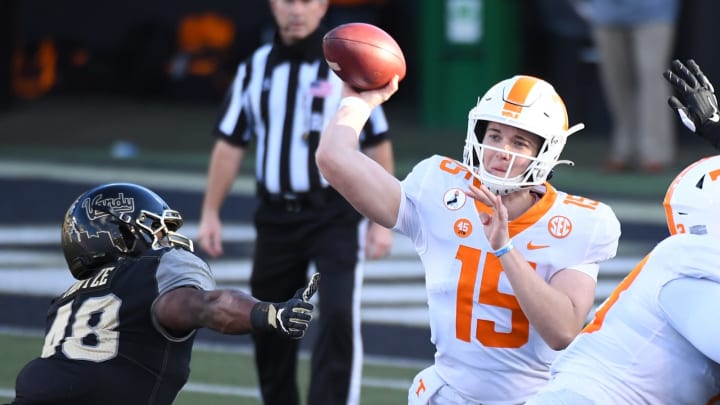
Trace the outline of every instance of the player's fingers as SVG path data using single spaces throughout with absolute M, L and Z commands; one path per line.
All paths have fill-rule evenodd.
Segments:
M 704 75 L 699 66 L 693 59 L 689 59 L 686 63 L 688 70 L 692 72 L 695 76 L 699 77 Z
M 480 188 L 489 202 L 488 206 L 492 207 L 492 217 L 497 219 L 499 222 L 497 223 L 507 222 L 508 218 L 507 210 L 503 203 L 500 195 L 497 195 L 488 189 L 486 186 L 482 185 Z
M 490 215 L 484 212 L 479 212 L 478 215 L 478 217 L 483 226 L 490 225 L 491 219 Z
M 359 92 L 347 83 L 343 81 L 342 96 L 345 97 L 351 97 L 349 96 L 359 97 Z
M 714 92 L 714 88 L 707 77 L 704 74 L 697 63 L 692 59 L 687 60 L 687 65 L 689 69 L 702 85 L 709 89 L 712 92 Z
M 671 108 L 677 112 L 684 126 L 694 133 L 697 129 L 695 123 L 690 117 L 689 112 L 686 106 L 681 103 L 676 97 L 672 96 L 668 99 L 668 104 Z
M 311 321 L 312 317 L 312 310 L 300 307 L 295 307 L 297 308 L 293 308 L 293 314 L 289 321 L 297 323 L 302 323 L 306 324 Z
M 500 196 L 495 194 L 488 188 L 484 185 L 480 185 L 479 189 L 484 196 L 489 202 L 489 206 L 493 208 L 497 214 L 503 206 L 502 201 Z
M 668 105 L 674 110 L 681 110 L 685 109 L 685 107 L 675 96 L 671 96 L 668 100 Z
M 684 96 L 689 92 L 689 88 L 686 82 L 671 70 L 666 70 L 663 75 L 668 82 L 673 86 L 674 90 Z
M 673 61 L 673 65 L 675 74 L 679 76 L 685 83 L 688 87 L 693 88 L 698 87 L 698 82 L 695 75 L 683 64 L 677 60 Z
M 398 90 L 399 86 L 399 78 L 396 74 L 390 81 L 387 85 L 379 89 L 378 90 L 381 100 L 376 104 L 380 104 L 386 101 Z
M 482 185 L 478 188 L 487 202 L 486 204 L 493 209 L 493 216 L 498 218 L 502 220 L 502 213 L 505 208 L 499 195 L 497 195 L 484 185 Z
M 320 273 L 316 271 L 311 277 L 306 288 L 302 292 L 300 298 L 305 302 L 309 301 L 311 297 L 315 294 L 318 289 L 319 285 Z
M 479 201 L 488 207 L 492 207 L 492 200 L 488 198 L 486 194 L 482 190 L 482 186 L 478 187 L 473 184 L 469 184 L 469 193 L 465 193 L 470 197 Z

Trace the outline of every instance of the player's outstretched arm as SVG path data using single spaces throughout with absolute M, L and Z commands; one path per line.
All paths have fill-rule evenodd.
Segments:
M 684 64 L 678 60 L 672 61 L 670 69 L 663 72 L 663 76 L 672 86 L 676 94 L 668 99 L 668 104 L 679 116 L 683 125 L 691 131 L 708 140 L 715 148 L 720 149 L 720 118 L 717 100 L 711 83 L 694 60 L 690 59 Z
M 308 287 L 298 290 L 294 297 L 287 301 L 278 303 L 263 302 L 242 291 L 228 289 L 208 291 L 199 290 L 192 287 L 181 287 L 164 294 L 156 303 L 153 308 L 154 315 L 162 327 L 180 336 L 184 335 L 195 329 L 205 327 L 224 334 L 243 334 L 262 331 L 272 331 L 294 339 L 302 338 L 312 318 L 313 305 L 308 302 L 317 289 L 319 274 L 312 278 Z
M 398 77 L 396 76 L 387 86 L 379 89 L 357 92 L 345 83 L 343 90 L 343 98 L 338 109 L 324 130 L 316 154 L 316 161 L 321 173 L 333 187 L 363 215 L 373 221 L 385 227 L 390 228 L 395 225 L 400 204 L 401 187 L 399 181 L 384 168 L 359 150 L 358 137 L 372 110 L 390 98 L 398 90 Z

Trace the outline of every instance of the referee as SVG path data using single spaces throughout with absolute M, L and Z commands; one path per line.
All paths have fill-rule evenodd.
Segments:
M 268 0 L 276 25 L 276 34 L 272 43 L 262 46 L 239 65 L 235 78 L 220 112 L 220 117 L 214 131 L 217 139 L 211 156 L 199 230 L 199 244 L 212 257 L 222 255 L 220 210 L 239 169 L 251 141 L 255 141 L 258 208 L 253 219 L 257 233 L 250 284 L 253 295 L 262 300 L 277 302 L 286 301 L 299 288 L 305 285 L 310 262 L 320 273 L 318 320 L 312 327 L 316 329 L 317 337 L 313 350 L 308 404 L 358 404 L 362 362 L 362 343 L 360 333 L 360 292 L 363 274 L 360 265 L 366 255 L 371 258 L 382 257 L 390 250 L 392 231 L 375 224 L 368 224 L 321 176 L 315 162 L 315 153 L 321 132 L 338 107 L 341 96 L 342 82 L 329 68 L 322 54 L 322 38 L 326 30 L 320 25 L 328 7 L 327 0 Z M 254 336 L 256 365 L 263 401 L 267 405 L 300 405 L 296 374 L 298 341 L 289 341 L 267 334 Z M 388 125 L 383 111 L 379 106 L 374 112 L 361 138 L 361 147 L 365 153 L 393 173 L 392 147 L 387 135 Z

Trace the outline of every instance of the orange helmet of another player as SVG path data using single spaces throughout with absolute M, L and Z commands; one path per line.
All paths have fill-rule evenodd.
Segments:
M 568 136 L 584 128 L 584 124 L 578 124 L 568 129 L 568 119 L 564 102 L 549 83 L 535 77 L 519 75 L 499 82 L 479 98 L 476 106 L 469 112 L 466 142 L 463 157 L 464 163 L 479 180 L 494 193 L 504 195 L 525 188 L 544 183 L 555 166 L 559 164 L 574 164 L 567 160 L 559 160 Z M 540 137 L 542 144 L 536 156 L 529 156 L 506 151 L 500 151 L 511 155 L 511 167 L 519 156 L 532 161 L 520 176 L 510 177 L 511 168 L 507 170 L 508 175 L 501 177 L 489 173 L 483 165 L 483 153 L 484 149 L 499 150 L 496 148 L 482 144 L 485 129 L 489 121 L 500 123 L 528 131 Z
M 672 235 L 681 233 L 700 234 L 709 234 L 720 238 L 720 216 L 717 215 L 720 208 L 720 155 L 701 159 L 692 164 L 678 174 L 667 190 L 663 203 L 668 229 Z

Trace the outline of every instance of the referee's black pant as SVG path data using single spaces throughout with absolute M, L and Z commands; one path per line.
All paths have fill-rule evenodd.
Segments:
M 261 202 L 255 214 L 256 239 L 253 266 L 250 282 L 252 294 L 260 300 L 279 302 L 287 300 L 300 288 L 306 286 L 309 263 L 313 261 L 320 274 L 318 304 L 315 309 L 315 318 L 310 326 L 318 336 L 312 352 L 310 388 L 307 405 L 346 405 L 349 397 L 359 396 L 362 344 L 360 336 L 359 307 L 361 280 L 355 281 L 359 254 L 358 234 L 361 217 L 335 190 L 327 189 L 289 198 L 271 195 L 261 195 Z M 296 373 L 299 342 L 273 334 L 266 333 L 254 335 L 256 366 L 264 405 L 300 405 Z M 354 396 L 350 386 L 355 386 Z

